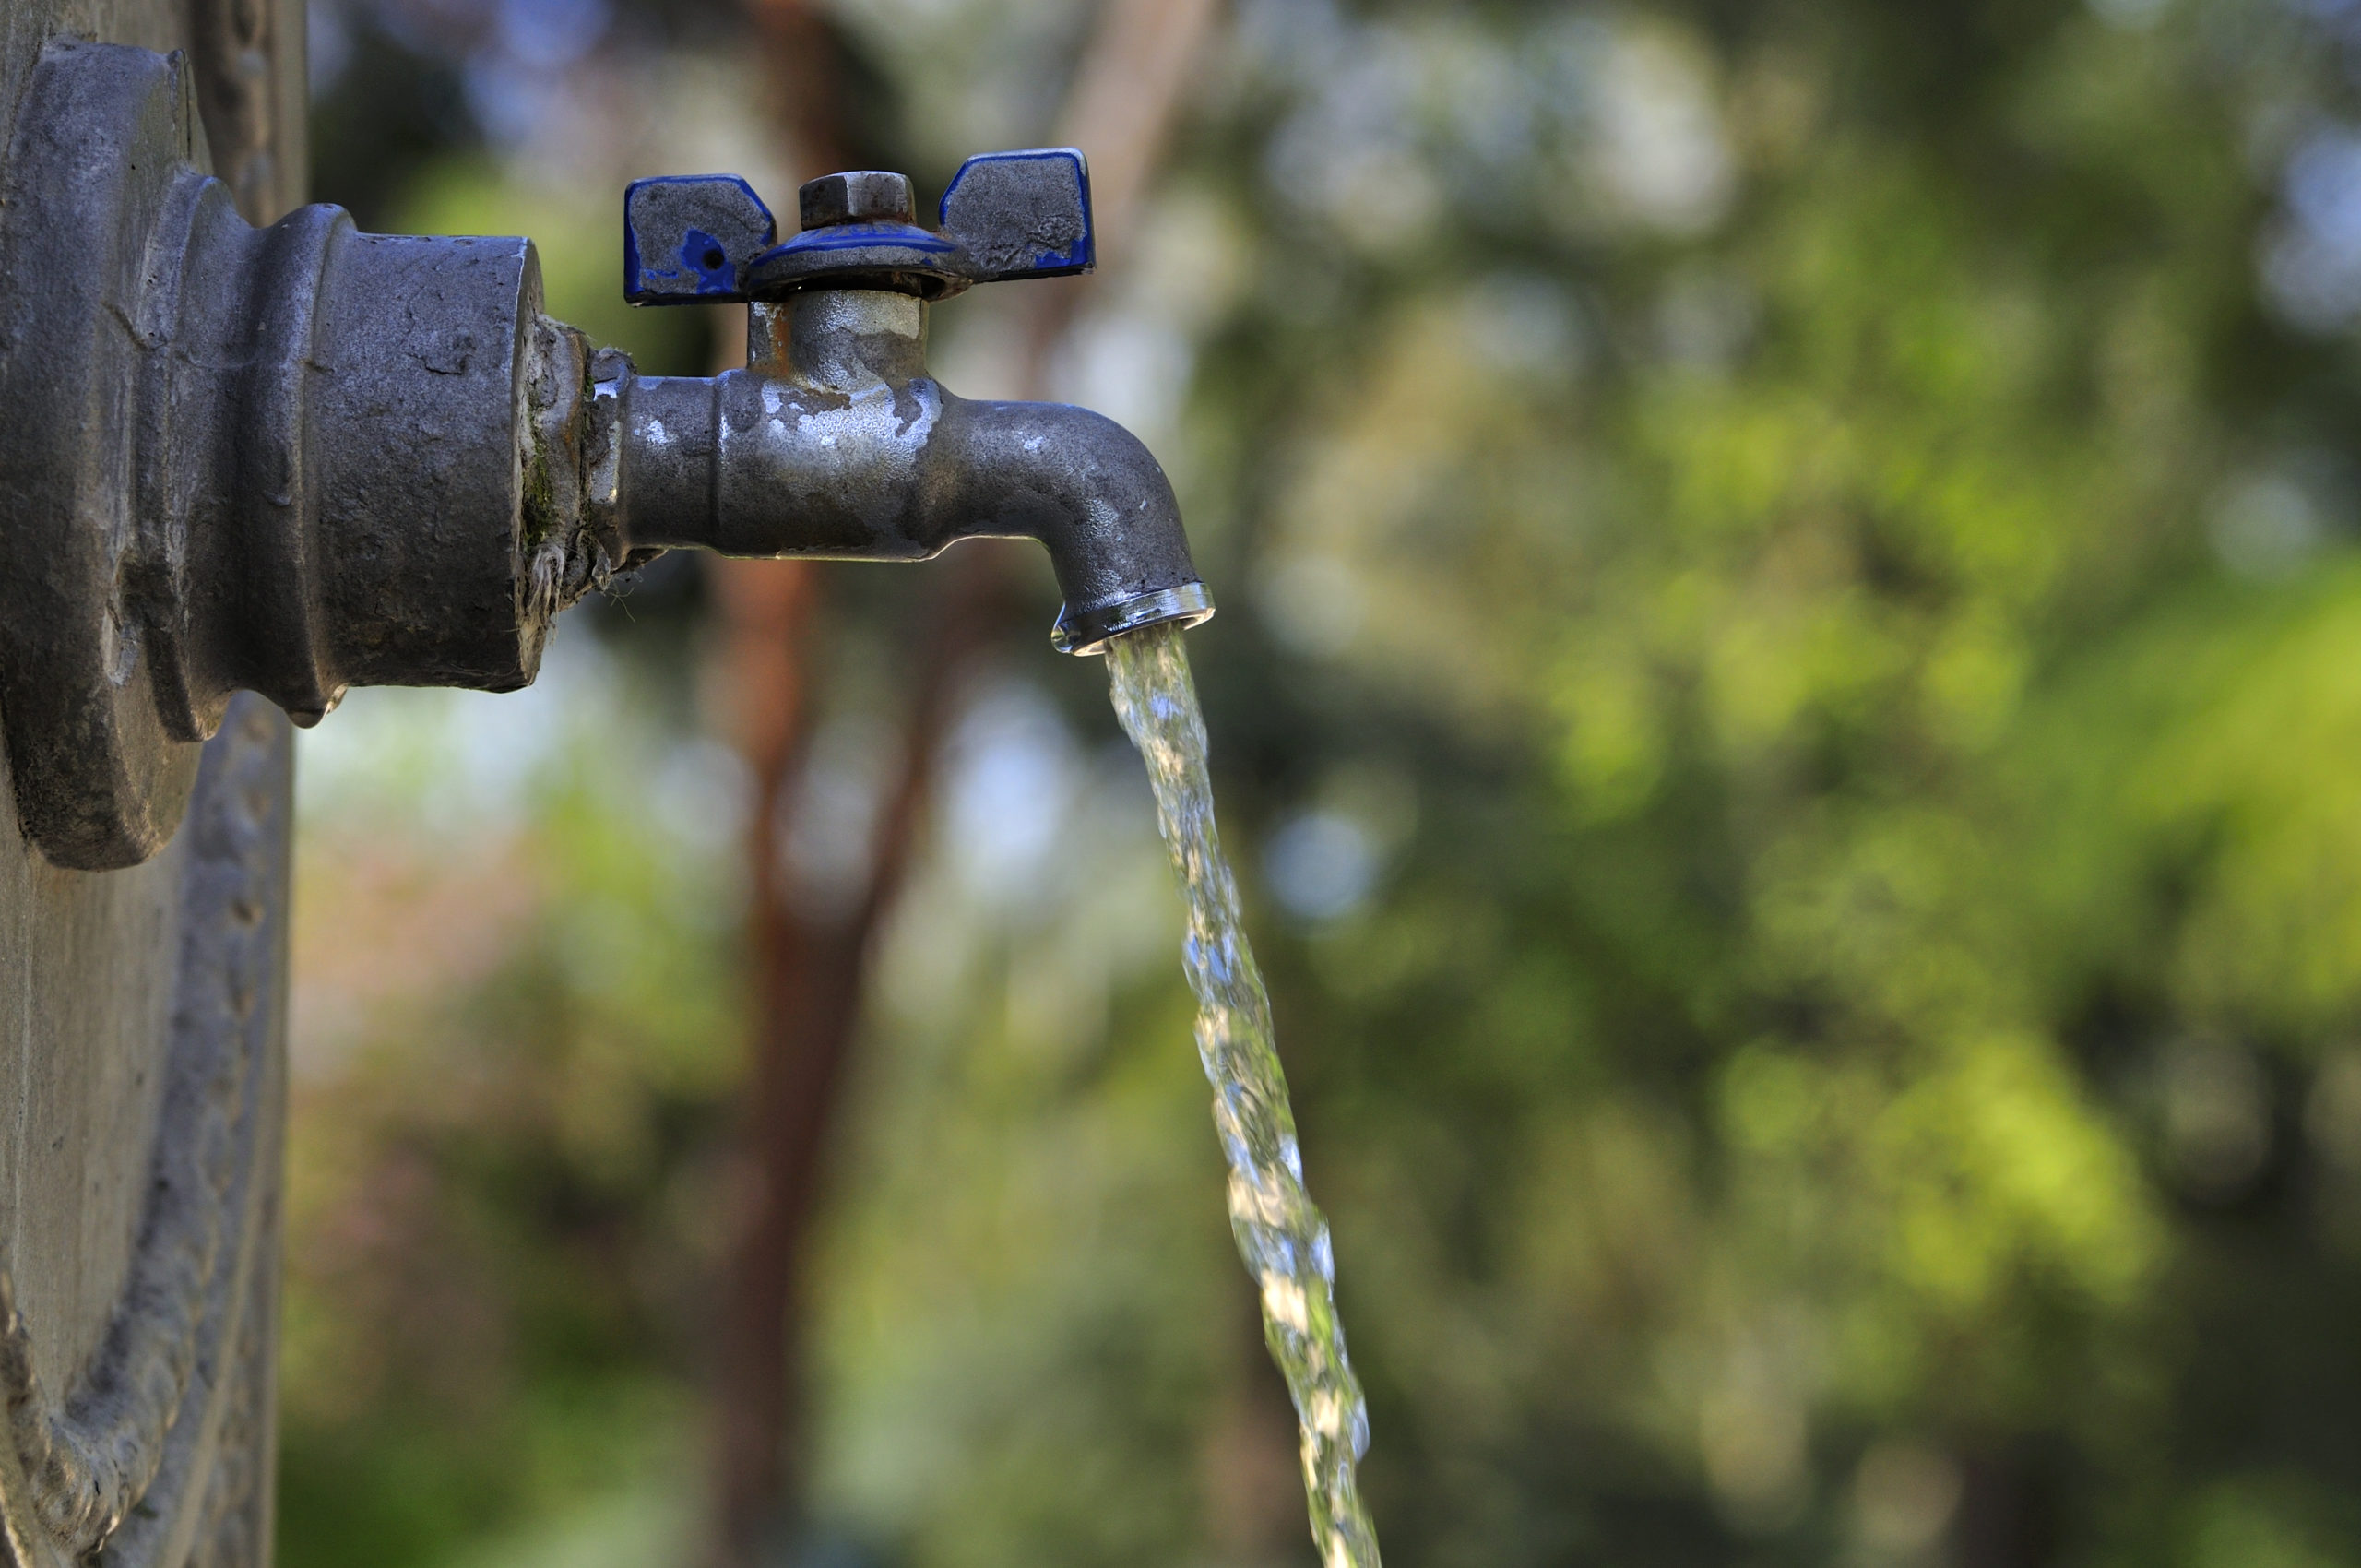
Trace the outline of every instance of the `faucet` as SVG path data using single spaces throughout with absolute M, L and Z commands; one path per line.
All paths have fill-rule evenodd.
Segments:
M 979 283 L 1086 272 L 1096 263 L 1086 163 L 1073 148 L 988 154 L 964 163 L 943 197 L 937 229 L 918 226 L 909 181 L 880 171 L 829 174 L 799 192 L 800 232 L 779 244 L 773 216 L 745 181 L 726 174 L 639 180 L 624 194 L 623 289 L 633 303 L 747 303 L 748 368 L 711 377 L 652 377 L 542 312 L 538 259 L 529 240 L 370 235 L 324 204 L 255 230 L 208 172 L 184 61 L 137 48 L 65 41 L 49 45 L 17 111 L 1 225 L 0 351 L 0 731 L 25 834 L 54 865 L 96 870 L 138 863 L 169 840 L 189 796 L 197 754 L 238 689 L 256 690 L 308 726 L 357 684 L 447 685 L 505 692 L 531 683 L 554 615 L 611 577 L 675 547 L 760 557 L 922 561 L 964 537 L 1032 537 L 1046 546 L 1063 597 L 1053 644 L 1086 655 L 1132 629 L 1210 616 L 1167 477 L 1140 441 L 1111 421 L 1074 407 L 957 398 L 928 375 L 924 342 L 931 305 Z
M 939 232 L 915 227 L 910 181 L 884 171 L 834 174 L 804 184 L 798 195 L 801 232 L 783 245 L 755 193 L 734 175 L 638 180 L 625 195 L 625 293 L 635 303 L 748 301 L 748 368 L 710 378 L 638 377 L 618 355 L 593 359 L 589 440 L 566 451 L 583 464 L 579 544 L 558 576 L 562 593 L 641 552 L 694 545 L 728 555 L 877 560 L 926 560 L 964 537 L 1032 537 L 1046 546 L 1064 600 L 1052 642 L 1071 654 L 1098 653 L 1110 636 L 1165 621 L 1202 622 L 1213 605 L 1191 562 L 1172 491 L 1157 461 L 1133 434 L 1103 416 L 1062 404 L 963 400 L 927 375 L 925 339 L 931 305 L 977 283 L 1086 272 L 1095 262 L 1086 168 L 1077 149 L 989 153 L 965 162 L 943 195 Z

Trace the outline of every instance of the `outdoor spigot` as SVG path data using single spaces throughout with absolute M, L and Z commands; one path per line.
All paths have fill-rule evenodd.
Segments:
M 138 863 L 172 837 L 195 779 L 197 752 L 239 689 L 261 692 L 301 723 L 316 722 L 352 684 L 515 689 L 531 682 L 553 616 L 618 572 L 675 546 L 755 556 L 913 561 L 967 536 L 1034 537 L 1046 545 L 1066 601 L 1053 637 L 1068 652 L 1094 652 L 1121 632 L 1210 615 L 1166 476 L 1138 440 L 1100 416 L 1063 405 L 966 401 L 927 375 L 923 343 L 931 304 L 980 282 L 1086 272 L 1094 263 L 1086 165 L 1073 148 L 985 155 L 957 172 L 931 231 L 915 224 L 908 180 L 877 172 L 832 175 L 802 188 L 800 232 L 784 243 L 753 190 L 733 176 L 639 181 L 625 195 L 625 292 L 637 303 L 748 302 L 750 367 L 710 378 L 648 377 L 542 312 L 538 258 L 528 240 L 367 235 L 334 207 L 306 207 L 265 230 L 248 226 L 210 174 L 184 61 L 141 49 L 66 40 L 48 45 L 15 113 L 0 218 L 0 720 L 16 812 L 27 836 L 54 865 L 96 870 Z
M 955 397 L 926 374 L 925 337 L 930 304 L 980 282 L 1072 275 L 1095 266 L 1086 162 L 1075 148 L 982 154 L 963 163 L 942 198 L 938 231 L 915 225 L 910 182 L 897 173 L 864 170 L 809 181 L 798 193 L 801 232 L 781 244 L 768 208 L 735 175 L 666 177 L 635 182 L 625 196 L 625 297 L 645 304 L 742 300 L 750 304 L 749 368 L 713 378 L 639 378 L 615 359 L 595 382 L 584 539 L 600 559 L 619 563 L 650 549 L 697 545 L 731 555 L 896 560 L 926 559 L 962 537 L 1035 537 L 1048 548 L 1065 600 L 1052 640 L 1066 652 L 1097 653 L 1110 636 L 1160 622 L 1202 622 L 1214 608 L 1192 564 L 1169 481 L 1142 443 L 1108 419 L 1067 405 L 971 401 Z

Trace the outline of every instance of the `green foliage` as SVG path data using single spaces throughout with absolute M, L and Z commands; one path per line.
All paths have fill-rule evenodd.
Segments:
M 2360 386 L 2350 328 L 2300 329 L 2265 302 L 2290 148 L 2352 106 L 2328 24 L 2262 0 L 1335 8 L 1250 6 L 1109 315 L 1165 333 L 1192 357 L 1187 398 L 1157 437 L 1224 612 L 1192 640 L 1317 1195 L 1335 1223 L 1342 1306 L 1374 1413 L 1367 1486 L 1394 1560 L 1447 1568 L 1572 1562 L 2323 1565 L 2361 1562 L 2361 567 L 2344 446 Z M 1046 668 L 1032 627 L 980 690 L 1030 681 L 1067 705 L 1050 774 L 983 813 L 943 800 L 935 844 L 886 944 L 818 1277 L 816 1514 L 873 1553 L 923 1567 L 1298 1561 L 1305 1547 L 1244 1284 L 1228 1254 L 1160 870 L 1129 762 L 1092 762 L 1074 737 L 1112 738 L 1095 668 Z M 592 735 L 461 885 L 499 938 L 374 1011 L 298 1132 L 287 1561 L 446 1562 L 466 1540 L 578 1539 L 600 1493 L 694 1500 L 696 1331 L 727 1182 L 707 1153 L 735 1082 L 724 854 L 644 837 L 665 752 Z M 1048 134 L 1033 63 L 1073 47 L 1066 11 L 982 1 L 854 21 L 914 106 L 971 89 L 909 141 L 946 148 L 979 123 Z M 1292 891 L 1281 846 L 1311 815 L 1357 833 L 1375 881 L 1325 905 Z M 422 222 L 514 228 L 472 162 L 415 185 Z M 548 215 L 552 303 L 565 315 L 604 244 Z M 975 861 L 1011 800 L 1051 814 L 1036 862 Z M 874 603 L 847 599 L 844 645 L 869 650 L 900 636 Z M 367 857 L 314 850 L 307 887 L 368 886 Z M 859 719 L 868 689 L 844 680 L 824 704 Z
M 471 1543 L 503 1562 L 540 1560 L 582 1568 L 639 1561 L 625 1543 L 678 1535 L 700 1416 L 675 1369 L 701 1315 L 695 1280 L 711 1270 L 726 1182 L 709 1156 L 722 1092 L 736 1077 L 740 1023 L 727 934 L 731 887 L 711 849 L 617 781 L 682 774 L 701 754 L 657 725 L 604 721 L 587 702 L 578 658 L 546 678 L 561 718 L 547 754 L 486 757 L 488 778 L 464 786 L 462 758 L 509 741 L 487 697 L 385 693 L 348 715 L 338 750 L 307 752 L 303 881 L 298 892 L 299 1011 L 291 1174 L 280 1561 L 298 1565 L 468 1562 Z M 593 1538 L 562 1550 L 568 1520 L 590 1498 L 604 1514 Z M 657 694 L 595 659 L 587 683 Z
M 2260 1561 L 2355 1549 L 2344 1524 L 2285 1499 L 2350 1485 L 2341 1458 L 2207 1370 L 2242 1353 L 2213 1248 L 2262 1248 L 2274 1289 L 2349 1300 L 2352 1265 L 2321 1214 L 2345 1178 L 2286 1109 L 2353 1027 L 2352 570 L 2341 543 L 2259 580 L 2228 574 L 2207 545 L 2243 476 L 2332 417 L 2349 362 L 2275 326 L 2255 305 L 2260 190 L 2237 147 L 2262 101 L 2298 87 L 2290 27 L 2250 6 L 2176 7 L 2142 31 L 2059 6 L 1972 11 L 2001 41 L 1918 99 L 1888 95 L 1928 38 L 1880 39 L 1872 7 L 1794 7 L 1686 39 L 1725 109 L 1741 190 L 1731 215 L 1696 238 L 1633 234 L 1565 272 L 1593 348 L 1581 378 L 1516 362 L 1450 304 L 1485 289 L 1380 255 L 1329 315 L 1342 355 L 1255 354 L 1255 317 L 1199 387 L 1196 418 L 1289 406 L 1299 417 L 1212 475 L 1241 496 L 1279 649 L 1204 641 L 1243 665 L 1290 651 L 1281 607 L 1303 559 L 1355 588 L 1366 616 L 1274 698 L 1272 683 L 1214 678 L 1216 738 L 1303 731 L 1281 778 L 1351 764 L 1414 777 L 1423 818 L 1383 902 L 1272 956 L 1319 1190 L 1338 1218 L 1347 1312 L 1380 1398 L 1370 1484 L 1393 1549 L 1420 1562 L 1557 1561 L 1553 1539 L 1613 1562 L 1871 1550 L 1880 1443 L 1929 1444 L 1954 1491 L 1937 1525 L 2000 1562 L 2147 1558 L 2170 1539 Z M 2130 1503 L 2216 1488 L 2203 1525 Z M 2311 1479 L 2272 1491 L 2236 1479 L 2259 1461 Z M 1690 1533 L 1661 1538 L 1667 1495 L 1689 1497 Z M 1993 1544 L 2013 1509 L 2052 1523 Z

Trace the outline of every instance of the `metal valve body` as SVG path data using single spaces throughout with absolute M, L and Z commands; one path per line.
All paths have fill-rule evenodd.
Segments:
M 1118 631 L 1210 614 L 1165 476 L 1143 445 L 1110 422 L 1074 408 L 959 400 L 925 374 L 929 304 L 979 282 L 1086 271 L 1093 263 L 1086 166 L 1072 148 L 971 159 L 944 195 L 940 232 L 913 224 L 907 180 L 873 172 L 833 176 L 803 188 L 803 231 L 782 244 L 759 196 L 730 175 L 637 182 L 626 195 L 625 290 L 639 303 L 749 300 L 757 352 L 749 370 L 712 378 L 647 378 L 541 313 L 538 262 L 528 241 L 364 235 L 336 208 L 310 207 L 258 232 L 198 168 L 187 82 L 176 60 L 126 46 L 52 44 L 18 112 L 0 220 L 0 277 L 49 279 L 0 303 L 0 711 L 25 832 L 53 864 L 92 869 L 137 863 L 169 839 L 231 692 L 255 689 L 310 724 L 353 684 L 441 684 L 508 691 L 532 681 L 552 617 L 611 574 L 666 548 L 695 545 L 734 554 L 909 561 L 979 534 L 1040 538 L 1066 596 L 1059 646 L 1088 652 Z

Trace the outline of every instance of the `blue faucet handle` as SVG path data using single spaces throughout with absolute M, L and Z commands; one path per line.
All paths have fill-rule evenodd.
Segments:
M 777 244 L 777 224 L 772 213 L 744 180 L 733 174 L 664 176 L 635 180 L 627 189 L 624 206 L 624 293 L 631 304 L 659 304 L 742 301 L 749 297 L 743 274 L 747 264 Z
M 1083 153 L 1074 147 L 987 153 L 966 160 L 951 181 L 939 206 L 942 230 L 963 251 L 971 280 L 979 282 L 1071 275 L 1092 270 L 1096 258 L 1088 171 Z
M 635 305 L 777 299 L 807 288 L 888 288 L 939 300 L 978 283 L 1089 272 L 1096 261 L 1087 165 L 1079 149 L 1065 148 L 991 153 L 968 159 L 955 174 L 941 202 L 939 232 L 911 222 L 908 182 L 899 175 L 868 170 L 830 175 L 807 183 L 798 196 L 803 231 L 779 244 L 772 215 L 746 182 L 733 175 L 672 176 L 635 180 L 625 198 L 625 295 Z

